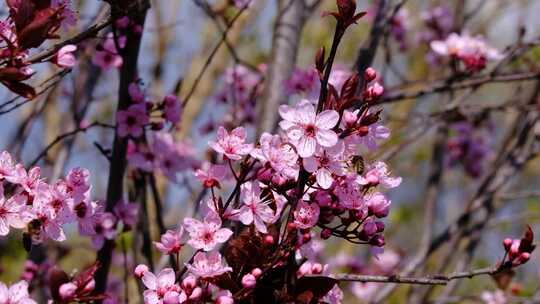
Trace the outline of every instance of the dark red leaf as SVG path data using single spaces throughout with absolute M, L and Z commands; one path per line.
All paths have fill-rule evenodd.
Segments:
M 13 92 L 23 97 L 28 99 L 32 99 L 36 97 L 36 93 L 34 88 L 31 86 L 21 82 L 7 81 L 1 81 L 5 86 Z

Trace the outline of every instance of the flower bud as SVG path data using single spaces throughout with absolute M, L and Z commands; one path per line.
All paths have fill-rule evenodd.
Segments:
M 251 273 L 255 278 L 259 278 L 262 274 L 262 270 L 259 268 L 254 268 L 251 272 Z
M 323 229 L 321 232 L 320 237 L 324 240 L 329 239 L 331 237 L 332 233 L 333 232 L 329 229 Z
M 148 266 L 143 264 L 139 264 L 135 269 L 134 271 L 134 275 L 138 278 L 142 278 L 142 277 L 144 274 L 145 273 L 149 271 L 149 270 Z
M 76 293 L 77 287 L 74 283 L 69 282 L 69 283 L 62 284 L 59 289 L 59 293 L 60 297 L 64 300 L 69 300 L 74 298 Z
M 234 304 L 234 299 L 232 297 L 228 296 L 221 296 L 217 298 L 216 303 L 217 304 Z
M 311 273 L 314 274 L 320 274 L 323 272 L 324 266 L 323 268 L 322 264 L 318 263 L 314 263 L 311 268 Z
M 88 293 L 89 293 L 94 290 L 95 286 L 95 281 L 96 280 L 92 279 L 84 286 L 83 292 Z
M 300 267 L 297 272 L 297 277 L 302 277 L 308 274 L 310 274 L 312 268 L 312 264 L 309 262 L 304 262 Z
M 368 67 L 364 72 L 364 78 L 366 82 L 370 82 L 374 80 L 377 76 L 377 74 L 376 70 L 371 67 Z
M 383 247 L 385 245 L 385 241 L 383 236 L 381 235 L 376 235 L 376 236 L 372 238 L 369 242 L 371 245 L 378 247 Z
M 271 235 L 266 235 L 264 238 L 264 243 L 267 245 L 273 245 L 274 243 L 274 237 Z
M 513 239 L 508 238 L 504 239 L 503 243 L 503 247 L 504 247 L 506 251 L 509 251 L 512 244 L 512 240 Z
M 197 283 L 197 279 L 192 275 L 189 275 L 185 278 L 184 278 L 181 284 L 182 288 L 187 291 L 191 291 L 192 290 L 196 287 Z
M 253 288 L 256 284 L 256 277 L 250 273 L 243 276 L 241 281 L 244 288 Z
M 197 287 L 195 288 L 194 288 L 189 297 L 190 300 L 197 300 L 202 297 L 203 292 L 202 288 L 198 287 Z

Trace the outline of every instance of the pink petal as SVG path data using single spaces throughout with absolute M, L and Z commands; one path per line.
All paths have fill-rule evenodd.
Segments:
M 328 130 L 334 127 L 337 123 L 339 119 L 339 115 L 336 111 L 332 110 L 326 110 L 317 115 L 316 122 L 316 126 L 321 129 L 326 129 Z
M 334 132 L 330 130 L 318 130 L 316 134 L 317 142 L 322 146 L 327 147 L 331 147 L 337 144 L 338 140 L 338 137 L 335 132 Z

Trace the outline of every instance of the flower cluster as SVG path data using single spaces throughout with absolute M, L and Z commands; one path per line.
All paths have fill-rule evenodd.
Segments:
M 512 239 L 508 238 L 503 241 L 503 246 L 506 252 L 507 259 L 502 262 L 510 263 L 512 267 L 518 266 L 527 262 L 530 258 L 531 254 L 537 246 L 533 244 L 534 239 L 534 235 L 532 230 L 530 226 L 528 226 L 525 232 L 523 237 L 520 239 Z
M 136 205 L 130 204 L 126 207 L 130 212 L 123 212 L 124 204 L 118 204 L 115 214 L 104 211 L 104 206 L 101 202 L 92 201 L 90 197 L 91 187 L 89 183 L 89 170 L 78 168 L 70 170 L 65 179 L 61 179 L 52 184 L 46 183 L 40 175 L 40 169 L 35 167 L 27 171 L 22 164 L 15 163 L 9 153 L 4 151 L 0 155 L 0 237 L 8 234 L 11 228 L 20 229 L 27 228 L 26 237 L 34 242 L 41 242 L 48 239 L 59 241 L 64 241 L 66 237 L 63 226 L 70 223 L 78 223 L 80 235 L 90 236 L 96 248 L 101 248 L 105 239 L 114 239 L 119 220 L 126 226 L 132 225 L 136 214 Z
M 444 40 L 435 40 L 430 43 L 432 49 L 437 55 L 456 59 L 462 62 L 467 70 L 471 72 L 476 72 L 482 70 L 486 65 L 488 60 L 500 60 L 503 56 L 498 50 L 488 45 L 481 36 L 472 37 L 467 33 L 460 34 L 452 33 Z

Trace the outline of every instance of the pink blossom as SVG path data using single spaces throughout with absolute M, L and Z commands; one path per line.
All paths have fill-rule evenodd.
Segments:
M 401 177 L 394 177 L 390 176 L 390 173 L 387 165 L 383 162 L 378 161 L 371 165 L 368 169 L 364 176 L 358 176 L 357 181 L 360 185 L 373 185 L 375 186 L 379 184 L 388 189 L 398 187 L 402 180 Z
M 232 271 L 232 268 L 224 266 L 220 253 L 216 251 L 213 251 L 208 253 L 198 252 L 195 256 L 192 264 L 187 264 L 188 270 L 192 274 L 196 277 L 209 278 L 218 276 L 228 272 Z
M 315 203 L 310 204 L 302 199 L 298 204 L 297 208 L 294 212 L 294 222 L 298 228 L 303 229 L 308 229 L 314 226 L 318 222 L 320 211 L 320 207 Z
M 91 238 L 93 246 L 98 249 L 102 247 L 106 240 L 113 240 L 116 236 L 117 232 L 116 229 L 117 219 L 112 213 L 108 212 L 99 212 L 93 215 L 93 221 L 94 225 L 93 227 L 94 233 Z
M 214 187 L 221 188 L 220 181 L 226 178 L 228 168 L 224 165 L 215 165 L 207 162 L 203 164 L 202 169 L 197 169 L 195 173 L 196 178 L 202 183 L 205 188 L 209 188 Z
M 164 254 L 173 254 L 178 253 L 181 249 L 183 245 L 182 241 L 183 231 L 183 227 L 178 228 L 180 229 L 174 230 L 167 230 L 166 233 L 161 236 L 160 242 L 154 242 L 154 244 L 158 250 Z
M 257 182 L 248 182 L 241 185 L 241 198 L 243 205 L 237 212 L 234 218 L 240 220 L 245 225 L 250 225 L 253 223 L 258 232 L 267 233 L 267 228 L 265 223 L 271 223 L 274 217 L 274 211 L 269 206 L 270 201 L 264 201 L 260 198 L 261 190 Z
M 363 301 L 368 302 L 372 300 L 375 294 L 376 294 L 380 287 L 380 285 L 376 283 L 370 282 L 366 283 L 362 283 L 356 282 L 358 283 L 353 283 L 350 285 L 350 289 L 353 295 Z
M 133 82 L 129 84 L 128 88 L 128 92 L 132 101 L 135 103 L 143 103 L 145 100 L 144 92 L 141 89 L 138 82 Z
M 313 156 L 309 157 L 303 159 L 303 165 L 306 171 L 315 174 L 318 185 L 324 189 L 329 189 L 333 182 L 332 174 L 339 176 L 344 175 L 344 163 L 342 159 L 344 148 L 344 144 L 338 144 L 333 147 L 325 150 L 319 147 Z
M 343 291 L 339 288 L 338 284 L 336 284 L 322 299 L 325 303 L 332 304 L 341 304 L 342 301 L 344 297 Z
M 144 104 L 133 104 L 125 110 L 121 110 L 117 112 L 118 135 L 122 137 L 130 136 L 137 138 L 143 135 L 143 130 L 145 125 L 149 124 L 149 118 Z
M 190 237 L 188 244 L 196 249 L 202 249 L 205 251 L 211 251 L 217 244 L 226 242 L 233 233 L 230 229 L 225 228 L 221 228 L 222 223 L 221 220 L 217 214 L 213 212 L 208 212 L 203 222 L 197 220 L 192 218 L 184 218 L 184 226 Z
M 35 220 L 31 222 L 40 229 L 40 234 L 39 236 L 40 240 L 44 240 L 48 238 L 58 241 L 64 241 L 66 238 L 62 226 L 63 222 L 56 218 L 56 212 L 51 204 L 51 196 L 49 186 L 44 183 L 37 187 L 32 210 L 35 216 Z
M 123 65 L 123 60 L 121 56 L 120 56 L 116 47 L 112 33 L 110 33 L 107 37 L 101 48 L 96 51 L 94 56 L 92 59 L 92 63 L 104 70 L 107 70 L 113 68 L 118 68 Z M 122 48 L 125 46 L 126 37 L 119 37 L 118 45 Z
M 0 155 L 0 180 L 7 179 L 11 179 L 15 169 L 15 165 L 11 156 L 7 151 L 3 151 Z
M 143 294 L 145 304 L 179 303 L 179 298 L 182 291 L 179 285 L 175 284 L 176 279 L 174 270 L 171 268 L 165 268 L 156 275 L 149 271 L 145 272 L 142 276 L 142 281 L 147 289 Z M 177 299 L 175 303 L 173 299 Z
M 508 300 L 503 290 L 497 290 L 493 292 L 487 291 L 482 292 L 481 297 L 482 301 L 486 304 L 504 304 L 508 303 Z
M 195 153 L 194 149 L 189 143 L 182 141 L 175 141 L 171 133 L 163 132 L 153 132 L 153 138 L 152 149 L 157 157 L 156 158 L 156 163 L 161 172 L 173 182 L 178 182 L 178 173 L 185 170 L 191 169 L 198 166 L 198 161 L 193 157 Z
M 74 55 L 73 54 L 77 49 L 77 45 L 68 44 L 59 49 L 59 50 L 56 55 L 53 59 L 53 62 L 60 67 L 65 68 L 70 68 L 76 65 L 76 59 Z
M 209 142 L 209 146 L 213 148 L 217 153 L 225 155 L 228 159 L 235 160 L 239 160 L 245 155 L 249 154 L 253 148 L 252 144 L 245 144 L 246 136 L 246 132 L 244 128 L 240 127 L 236 128 L 229 133 L 224 127 L 220 126 L 217 133 L 217 141 L 213 142 Z
M 456 33 L 452 33 L 444 40 L 435 40 L 431 42 L 430 46 L 435 53 L 441 56 L 455 57 L 463 61 L 466 66 L 469 70 L 476 71 L 483 69 L 486 64 L 486 60 L 500 60 L 503 56 L 498 50 L 488 45 L 481 36 L 472 37 L 467 33 L 460 35 Z
M 289 79 L 286 80 L 284 84 L 285 89 L 288 94 L 303 93 L 309 93 L 315 88 L 318 83 L 318 78 L 317 71 L 313 68 L 309 68 L 305 70 L 300 69 L 296 68 L 292 73 Z
M 86 198 L 87 194 L 91 187 L 90 188 L 89 178 L 90 174 L 88 170 L 83 168 L 78 167 L 70 170 L 66 177 L 66 183 L 68 187 L 72 197 L 74 198 L 75 202 L 79 202 Z
M 181 118 L 182 110 L 181 104 L 177 97 L 174 95 L 168 95 L 164 98 L 163 103 L 163 115 L 165 119 L 173 124 L 173 125 L 179 123 Z
M 252 150 L 251 156 L 262 162 L 267 163 L 275 170 L 278 175 L 286 179 L 298 179 L 299 166 L 297 162 L 298 156 L 293 148 L 290 144 L 283 142 L 280 136 L 267 133 L 262 133 L 260 140 L 260 147 Z
M 296 147 L 299 155 L 304 158 L 312 156 L 315 152 L 317 145 L 324 147 L 332 147 L 337 143 L 338 137 L 336 133 L 331 130 L 337 123 L 339 119 L 339 114 L 333 110 L 325 110 L 317 115 L 313 105 L 308 100 L 303 100 L 294 108 L 284 105 L 280 106 L 279 111 L 280 116 L 284 119 L 279 123 L 281 128 L 286 131 L 288 137 Z
M 28 283 L 25 281 L 20 281 L 8 287 L 7 285 L 0 281 L 0 304 L 36 304 L 37 302 L 30 298 L 28 290 Z
M 357 176 L 355 173 L 354 175 L 350 175 L 340 180 L 340 181 L 335 187 L 333 191 L 335 195 L 339 198 L 339 203 L 342 207 L 353 210 L 356 210 L 362 213 L 367 213 L 367 206 L 366 206 L 363 194 L 356 181 Z
M 386 198 L 382 193 L 378 192 L 372 192 L 365 197 L 365 202 L 369 209 L 369 211 L 378 217 L 385 217 L 387 216 L 389 212 L 389 208 L 391 204 L 391 201 Z
M 139 205 L 137 203 L 125 201 L 126 200 L 120 200 L 114 208 L 114 214 L 120 222 L 121 220 L 124 225 L 124 230 L 129 230 L 134 227 L 137 221 L 137 217 L 139 209 Z
M 371 151 L 377 150 L 378 146 L 378 141 L 383 139 L 387 139 L 390 135 L 390 130 L 386 127 L 378 123 L 374 123 L 368 127 L 368 134 L 364 136 L 357 137 L 357 143 L 362 144 L 366 147 Z
M 15 195 L 8 199 L 4 198 L 4 188 L 0 183 L 0 236 L 4 236 L 8 234 L 10 227 L 21 229 L 25 228 L 27 223 L 32 219 L 32 215 L 28 209 L 26 205 L 26 200 L 23 196 Z

